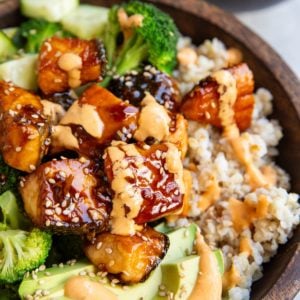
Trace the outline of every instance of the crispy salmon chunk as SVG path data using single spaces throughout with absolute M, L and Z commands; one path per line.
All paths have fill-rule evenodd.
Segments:
M 0 81 L 0 117 L 1 115 L 0 126 L 1 133 L 0 140 L 0 149 L 4 159 L 7 164 L 16 169 L 27 172 L 32 172 L 39 165 L 42 158 L 47 151 L 50 141 L 48 138 L 49 130 L 49 126 L 47 118 L 43 113 L 43 106 L 39 97 L 31 93 L 8 82 Z
M 186 118 L 206 124 L 210 124 L 221 128 L 221 124 L 219 116 L 219 99 L 220 95 L 218 91 L 219 87 L 218 83 L 213 78 L 209 77 L 203 80 L 190 91 L 183 99 L 181 111 Z M 254 98 L 253 94 L 254 88 L 254 83 L 253 74 L 247 64 L 243 63 L 227 69 L 233 75 L 236 80 L 237 90 L 237 98 L 234 105 L 235 119 L 236 123 L 240 130 L 245 130 L 250 126 L 252 118 L 252 114 L 254 106 Z
M 43 93 L 47 96 L 55 93 L 67 91 L 71 88 L 75 88 L 90 82 L 100 82 L 104 73 L 106 63 L 105 52 L 102 42 L 94 39 L 89 41 L 76 38 L 65 38 L 53 37 L 46 40 L 42 45 L 39 55 L 38 80 L 38 84 Z
M 137 118 L 139 112 L 137 108 L 123 101 L 104 88 L 96 85 L 93 85 L 84 92 L 79 100 L 75 101 L 61 120 L 59 126 L 53 128 L 52 140 L 53 140 L 52 151 L 55 152 L 66 149 L 74 150 L 89 157 L 94 157 L 99 156 L 104 146 L 111 142 L 112 139 L 118 139 L 126 141 L 132 138 L 133 132 L 136 128 Z M 71 135 L 69 140 L 73 140 L 73 143 L 66 144 L 66 130 L 69 136 Z M 65 133 L 61 134 L 62 130 Z
M 121 281 L 124 283 L 134 284 L 146 279 L 147 275 L 158 265 L 165 255 L 169 246 L 169 241 L 167 236 L 154 230 L 150 227 L 146 227 L 141 231 L 132 236 L 122 236 L 109 233 L 104 233 L 97 235 L 93 244 L 90 243 L 85 246 L 85 253 L 89 260 L 102 271 L 108 272 L 115 275 Z
M 37 170 L 26 177 L 21 182 L 20 192 L 23 199 L 25 211 L 31 219 L 35 225 L 41 228 L 49 228 L 56 232 L 61 232 L 78 234 L 94 232 L 98 232 L 105 229 L 108 224 L 108 220 L 111 207 L 111 201 L 104 184 L 101 180 L 103 176 L 96 165 L 88 160 L 82 158 L 80 159 L 71 159 L 55 160 L 42 164 Z
M 166 215 L 180 211 L 182 207 L 184 190 L 183 183 L 183 169 L 179 151 L 173 144 L 167 143 L 149 146 L 148 145 L 140 146 L 132 144 L 118 143 L 113 143 L 113 145 L 107 148 L 105 154 L 105 171 L 114 193 L 112 215 L 112 232 L 119 234 L 131 234 L 134 232 L 135 224 L 143 224 L 160 218 Z M 119 224 L 123 224 L 120 228 Z

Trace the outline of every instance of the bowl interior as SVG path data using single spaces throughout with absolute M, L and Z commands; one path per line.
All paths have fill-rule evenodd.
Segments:
M 204 39 L 217 37 L 227 45 L 239 48 L 243 52 L 245 60 L 254 72 L 257 87 L 265 87 L 271 91 L 275 99 L 273 117 L 278 119 L 283 128 L 284 136 L 279 146 L 280 155 L 276 159 L 277 163 L 291 175 L 291 190 L 300 194 L 300 170 L 299 166 L 300 158 L 300 121 L 299 117 L 300 107 L 300 90 L 299 83 L 296 78 L 285 64 L 271 48 L 231 16 L 201 1 L 193 0 L 181 0 L 177 1 L 167 0 L 151 0 L 159 7 L 170 14 L 175 20 L 180 30 L 183 34 L 191 37 L 196 45 L 201 43 Z M 297 291 L 288 277 L 284 279 L 281 275 L 296 258 L 296 265 L 300 263 L 300 255 L 295 256 L 297 245 L 300 240 L 300 228 L 298 227 L 292 240 L 280 247 L 277 255 L 272 259 L 271 263 L 265 264 L 264 269 L 264 277 L 255 283 L 252 290 L 251 299 L 261 299 L 266 296 L 266 299 L 284 299 L 280 297 L 271 298 L 272 288 L 276 282 L 276 291 L 280 292 L 280 286 L 284 290 L 288 290 L 286 285 L 290 284 L 290 295 L 295 295 Z M 3 16 L 0 9 L 0 27 L 4 27 L 16 25 L 20 22 L 21 18 L 16 8 Z M 98 5 L 110 6 L 121 1 L 115 0 L 87 0 L 82 2 Z M 299 269 L 296 278 L 300 279 Z M 285 299 L 293 299 L 286 295 Z M 293 272 L 295 267 L 291 266 Z M 299 102 L 295 104 L 297 98 Z

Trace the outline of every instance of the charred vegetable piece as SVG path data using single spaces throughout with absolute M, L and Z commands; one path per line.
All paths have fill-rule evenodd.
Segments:
M 88 160 L 82 158 L 80 159 L 73 159 L 53 160 L 42 165 L 33 173 L 27 176 L 21 183 L 20 192 L 23 199 L 25 210 L 36 226 L 43 228 L 49 228 L 56 232 L 72 233 L 79 234 L 93 232 L 98 232 L 106 228 L 111 207 L 111 202 L 104 183 L 102 181 L 103 175 L 95 164 Z
M 146 227 L 141 231 L 132 236 L 123 236 L 110 233 L 105 233 L 97 235 L 93 244 L 87 244 L 85 247 L 85 253 L 89 260 L 102 271 L 106 271 L 118 277 L 122 282 L 131 284 L 139 282 L 146 279 L 150 272 L 158 265 L 165 255 L 169 247 L 169 240 L 167 236 L 154 230 L 150 227 Z
M 183 99 L 181 111 L 187 119 L 194 120 L 202 123 L 211 124 L 218 127 L 221 127 L 219 116 L 219 94 L 218 90 L 219 86 L 217 82 L 209 76 L 207 79 L 203 80 L 190 91 Z M 236 123 L 240 130 L 244 130 L 250 127 L 254 105 L 254 95 L 253 97 L 254 83 L 253 74 L 247 64 L 243 63 L 227 69 L 235 77 L 237 85 L 237 98 L 234 107 Z
M 133 233 L 132 228 L 137 224 L 143 224 L 157 219 L 163 216 L 180 211 L 183 204 L 183 197 L 184 191 L 182 174 L 183 169 L 179 151 L 174 145 L 169 143 L 140 147 L 134 144 L 114 143 L 111 147 L 107 148 L 105 156 L 105 169 L 114 194 L 112 216 L 112 233 L 124 234 Z M 123 224 L 120 228 L 119 224 Z
M 110 82 L 108 89 L 112 92 L 118 97 L 122 99 L 127 100 L 133 105 L 138 106 L 145 96 L 145 92 L 149 92 L 155 99 L 159 104 L 163 105 L 167 109 L 171 111 L 175 111 L 180 100 L 178 86 L 174 79 L 173 79 L 168 75 L 158 70 L 154 67 L 150 65 L 146 65 L 141 72 L 132 71 L 128 73 L 123 76 L 115 76 Z
M 97 40 L 91 40 L 89 41 L 76 38 L 64 38 L 52 37 L 42 44 L 39 56 L 38 83 L 39 87 L 45 95 L 49 95 L 69 90 L 69 88 L 75 88 L 89 82 L 97 82 L 102 80 L 102 76 L 105 69 L 106 60 L 105 55 L 105 51 L 101 42 Z
M 40 98 L 21 88 L 12 85 L 11 83 L 0 81 L 0 111 L 1 115 L 0 126 L 1 133 L 0 140 L 0 148 L 4 161 L 10 166 L 16 169 L 27 172 L 32 172 L 39 164 L 42 158 L 47 151 L 47 146 L 50 141 L 48 140 L 49 126 L 48 121 L 43 114 L 43 108 Z
M 53 145 L 53 151 L 61 150 L 65 148 L 73 150 L 91 157 L 99 156 L 104 146 L 114 138 L 120 139 L 126 141 L 132 137 L 132 133 L 136 128 L 138 109 L 116 97 L 109 91 L 97 85 L 93 85 L 84 92 L 79 100 L 74 102 L 60 122 L 60 127 L 54 128 Z M 64 136 L 60 137 L 57 133 L 62 127 L 69 128 L 72 133 L 73 137 L 77 142 L 77 145 L 66 145 Z

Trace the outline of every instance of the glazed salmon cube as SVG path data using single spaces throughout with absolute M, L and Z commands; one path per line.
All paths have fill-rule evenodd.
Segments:
M 95 40 L 83 40 L 76 38 L 66 38 L 52 37 L 43 43 L 39 54 L 38 73 L 38 84 L 43 93 L 47 96 L 56 93 L 65 91 L 90 82 L 97 82 L 101 81 L 105 70 L 106 61 L 104 48 L 101 41 Z
M 39 166 L 36 171 L 25 177 L 20 184 L 20 192 L 24 203 L 24 207 L 26 212 L 36 226 L 58 232 L 78 234 L 86 234 L 95 232 L 99 232 L 107 228 L 111 205 L 111 201 L 104 184 L 101 179 L 103 175 L 99 170 L 96 165 L 87 159 L 82 158 L 80 159 L 73 159 L 53 160 Z
M 50 140 L 48 139 L 49 131 L 49 126 L 47 118 L 43 113 L 43 106 L 39 97 L 31 93 L 8 82 L 0 81 L 0 128 L 1 132 L 0 139 L 0 149 L 5 162 L 12 167 L 19 170 L 27 172 L 32 172 L 39 165 L 42 158 L 47 151 Z
M 130 219 L 127 223 L 143 224 L 147 222 L 153 221 L 162 217 L 176 212 L 181 211 L 183 203 L 184 186 L 183 179 L 183 169 L 179 151 L 173 144 L 169 143 L 158 144 L 150 146 L 146 145 L 140 146 L 132 144 L 118 143 L 113 143 L 113 145 L 107 148 L 105 152 L 105 171 L 114 193 L 112 216 L 112 222 L 117 224 L 119 219 L 125 218 Z M 118 183 L 121 179 L 123 173 L 126 173 L 125 182 L 125 187 L 119 189 Z M 122 213 L 117 212 L 121 199 L 127 199 L 126 203 L 124 203 Z M 139 202 L 139 206 L 130 205 L 131 198 L 134 203 Z M 120 233 L 113 229 L 113 233 Z
M 181 111 L 186 118 L 192 120 L 197 121 L 201 123 L 215 125 L 213 126 L 221 127 L 221 123 L 219 117 L 219 98 L 220 96 L 218 91 L 219 85 L 213 78 L 209 77 L 201 81 L 186 95 L 184 96 L 181 108 Z M 254 83 L 253 74 L 245 62 L 227 69 L 229 70 L 236 80 L 237 86 L 237 98 L 234 106 L 235 120 L 240 130 L 244 130 L 250 127 L 254 105 L 254 95 L 253 97 Z
M 108 272 L 115 275 L 121 282 L 129 284 L 137 283 L 146 279 L 150 272 L 158 265 L 165 255 L 169 246 L 169 241 L 167 236 L 154 230 L 150 227 L 146 227 L 141 231 L 132 236 L 123 236 L 110 233 L 104 233 L 97 235 L 93 244 L 89 243 L 85 246 L 85 253 L 89 260 L 103 272 Z
M 101 154 L 106 145 L 110 143 L 112 139 L 117 139 L 125 141 L 132 138 L 133 133 L 136 128 L 138 114 L 139 112 L 137 108 L 118 98 L 106 89 L 96 85 L 91 85 L 82 95 L 78 100 L 74 102 L 60 122 L 60 127 L 54 127 L 54 135 L 52 135 L 53 144 L 52 145 L 52 151 L 57 152 L 61 150 L 68 149 L 74 150 L 90 157 L 95 157 Z M 67 127 L 77 142 L 75 146 L 65 144 L 65 136 L 60 137 L 56 135 L 56 130 L 61 130 L 62 126 Z

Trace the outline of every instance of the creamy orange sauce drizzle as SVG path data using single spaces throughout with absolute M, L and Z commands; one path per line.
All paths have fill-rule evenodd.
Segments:
M 216 178 L 216 176 L 212 176 L 210 181 L 206 190 L 200 197 L 198 201 L 198 207 L 203 211 L 204 211 L 212 205 L 214 204 L 214 202 L 218 200 L 220 196 L 221 188 L 220 190 L 219 184 Z
M 216 71 L 212 76 L 218 83 L 220 86 L 218 91 L 220 94 L 220 103 L 219 116 L 222 125 L 224 129 L 223 133 L 229 142 L 236 156 L 240 163 L 244 165 L 246 172 L 249 178 L 249 183 L 253 189 L 260 187 L 268 186 L 268 181 L 258 167 L 256 167 L 253 161 L 253 158 L 250 152 L 250 147 L 247 141 L 241 136 L 238 128 L 235 121 L 234 116 L 234 106 L 237 96 L 236 80 L 230 72 L 225 70 Z
M 52 127 L 52 131 L 51 136 L 52 145 L 54 148 L 71 149 L 75 150 L 79 149 L 79 144 L 77 139 L 73 134 L 71 128 L 68 126 L 57 125 Z
M 60 124 L 65 125 L 75 124 L 80 125 L 85 129 L 87 133 L 96 138 L 101 138 L 104 130 L 104 124 L 99 115 L 97 111 L 95 106 L 88 104 L 79 104 L 77 99 L 72 105 L 64 116 L 60 122 Z
M 112 292 L 99 283 L 91 280 L 82 276 L 74 276 L 68 280 L 64 286 L 64 296 L 69 298 L 73 300 L 118 300 L 117 296 Z
M 201 235 L 197 232 L 196 244 L 196 248 L 197 252 L 200 257 L 199 269 L 200 271 L 196 281 L 196 283 L 191 294 L 188 299 L 191 300 L 220 300 L 222 293 L 222 277 L 219 270 L 218 265 L 216 258 L 214 254 L 206 243 Z
M 222 284 L 224 292 L 225 291 L 227 291 L 232 288 L 239 284 L 241 281 L 241 277 L 238 271 L 234 265 L 232 265 L 230 269 L 224 273 L 222 280 Z
M 143 23 L 143 19 L 144 17 L 142 15 L 136 14 L 129 16 L 127 15 L 126 11 L 122 8 L 120 8 L 117 13 L 119 23 L 121 28 L 124 35 L 124 38 L 125 40 L 129 38 L 132 34 L 132 29 L 137 27 L 141 27 Z
M 266 217 L 268 212 L 269 204 L 267 197 L 263 195 L 261 195 L 258 200 L 256 206 L 248 201 L 240 201 L 233 198 L 229 199 L 229 208 L 231 215 L 234 228 L 238 233 L 242 232 L 243 230 L 251 227 L 254 221 Z
M 139 141 L 145 141 L 148 137 L 152 137 L 159 141 L 161 141 L 169 135 L 169 128 L 171 120 L 166 110 L 162 105 L 158 104 L 152 95 L 146 92 L 146 95 L 141 103 L 142 109 L 139 117 L 138 124 L 138 128 L 133 137 Z
M 252 251 L 251 242 L 250 238 L 246 237 L 242 237 L 240 240 L 240 253 L 244 253 L 248 256 L 252 255 Z

